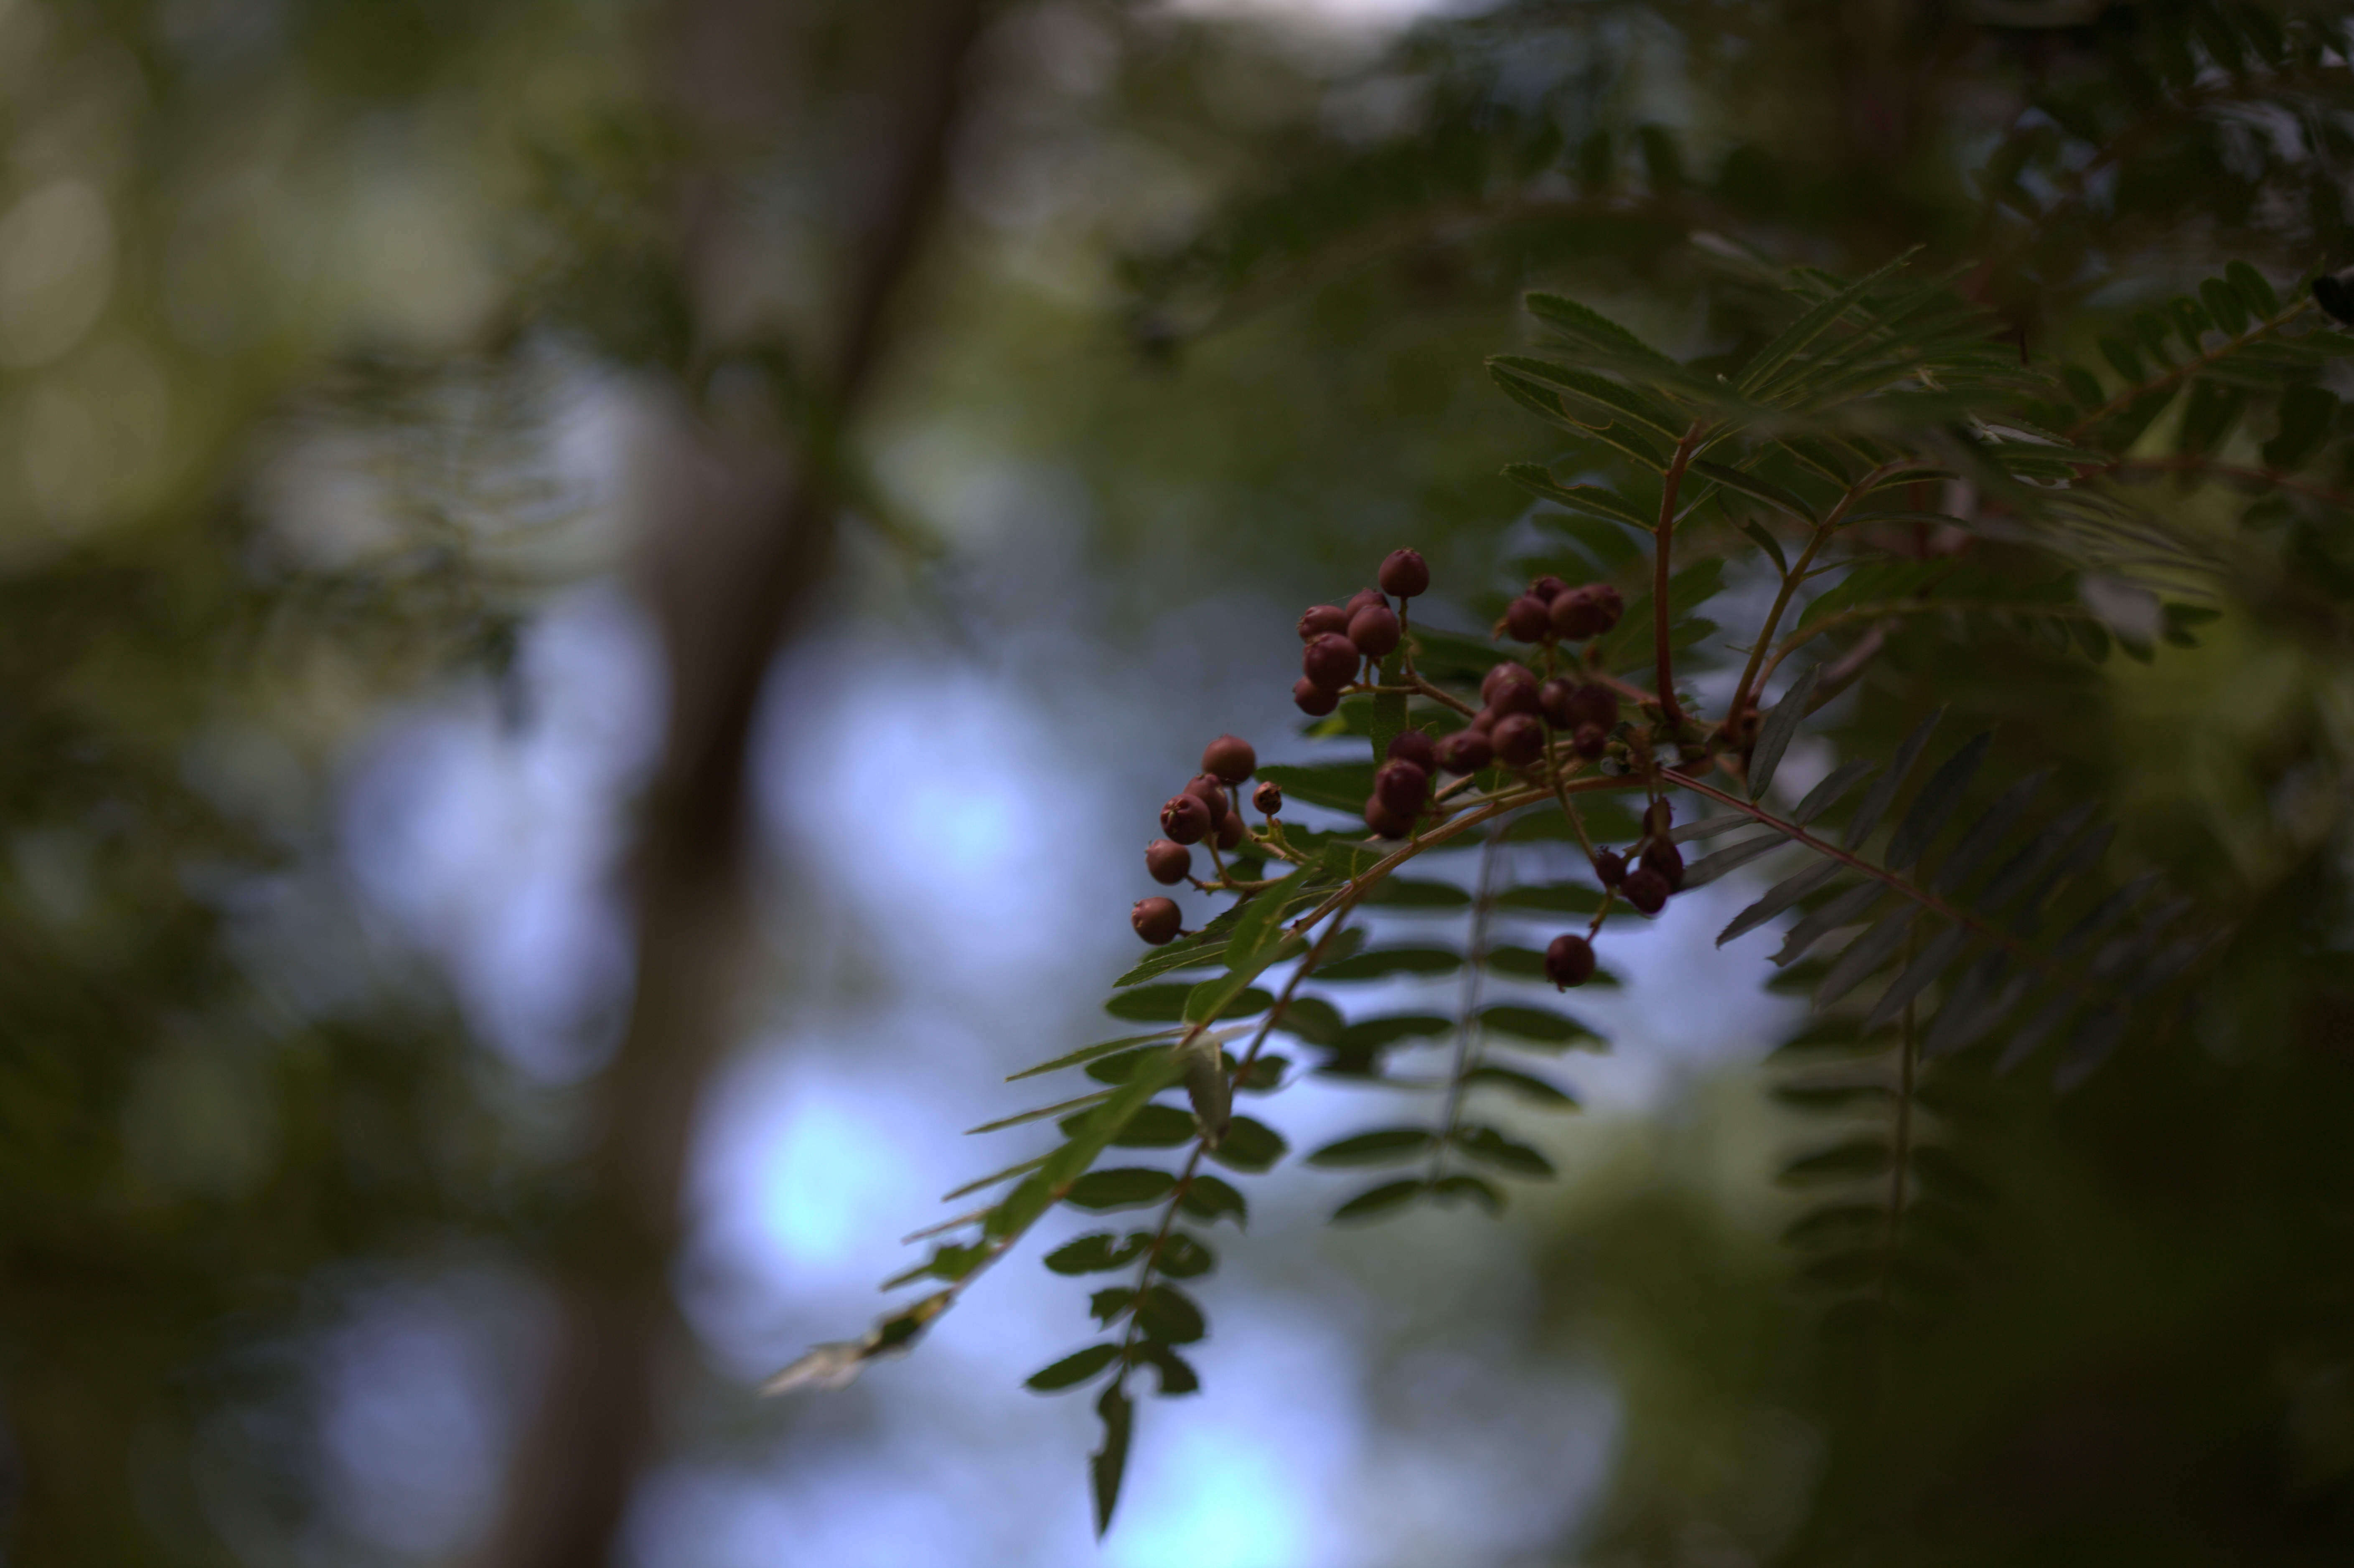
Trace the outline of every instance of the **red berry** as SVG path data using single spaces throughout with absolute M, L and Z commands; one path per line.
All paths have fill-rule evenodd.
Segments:
M 1178 906 L 1168 897 L 1153 896 L 1138 901 L 1131 909 L 1131 924 L 1137 934 L 1149 944 L 1158 946 L 1166 944 L 1180 933 L 1182 916 Z
M 1159 820 L 1169 838 L 1182 846 L 1198 842 L 1210 832 L 1214 824 L 1209 806 L 1195 795 L 1182 794 L 1165 802 Z
M 1644 852 L 1640 859 L 1641 866 L 1660 875 L 1671 891 L 1681 891 L 1686 870 L 1680 851 L 1672 844 L 1662 841 L 1655 842 Z
M 1530 584 L 1527 591 L 1528 595 L 1543 602 L 1549 606 L 1559 595 L 1568 590 L 1568 585 L 1559 577 L 1549 574 L 1538 577 Z
M 1540 712 L 1539 686 L 1533 678 L 1523 672 L 1519 675 L 1494 683 L 1488 694 L 1487 706 L 1500 717 L 1515 714 L 1535 715 Z
M 1571 709 L 1571 699 L 1576 689 L 1575 682 L 1556 677 L 1543 682 L 1539 691 L 1540 710 L 1549 723 L 1556 728 L 1568 729 L 1575 727 Z
M 1383 562 L 1377 573 L 1377 581 L 1384 592 L 1403 599 L 1416 597 L 1426 591 L 1430 581 L 1429 570 L 1424 557 L 1413 548 L 1401 548 L 1391 553 Z
M 1550 629 L 1555 637 L 1566 641 L 1581 641 L 1598 634 L 1604 629 L 1602 614 L 1589 588 L 1569 589 L 1554 599 L 1550 607 Z
M 1380 590 L 1369 588 L 1358 590 L 1343 605 L 1344 612 L 1352 619 L 1363 609 L 1372 607 L 1386 607 L 1386 601 Z
M 1593 858 L 1593 866 L 1599 883 L 1604 888 L 1616 888 L 1625 881 L 1628 870 L 1625 858 L 1615 851 L 1603 850 L 1596 853 Z
M 1491 709 L 1482 708 L 1467 721 L 1467 727 L 1483 736 L 1490 735 L 1495 723 L 1500 715 Z
M 1536 678 L 1527 667 L 1516 662 L 1508 661 L 1497 663 L 1483 676 L 1480 690 L 1483 702 L 1492 703 L 1495 690 L 1499 683 L 1518 680 L 1525 681 L 1533 688 Z
M 1615 628 L 1624 612 L 1624 601 L 1617 588 L 1607 584 L 1588 584 L 1585 591 L 1590 594 L 1601 616 L 1601 621 L 1596 633 L 1606 633 Z
M 1568 700 L 1566 728 L 1590 724 L 1607 731 L 1618 722 L 1619 705 L 1617 695 L 1609 688 L 1596 682 L 1577 686 Z
M 1394 760 L 1383 765 L 1374 775 L 1374 795 L 1396 815 L 1409 819 L 1422 808 L 1427 799 L 1429 788 L 1429 773 L 1412 762 Z
M 1214 841 L 1218 849 L 1231 851 L 1241 842 L 1246 831 L 1246 825 L 1240 811 L 1233 811 L 1222 819 L 1214 832 Z
M 1237 785 L 1256 770 L 1257 762 L 1255 751 L 1248 742 L 1231 735 L 1222 735 L 1208 744 L 1202 757 L 1202 768 L 1204 773 L 1231 785 Z
M 1212 826 L 1221 822 L 1230 814 L 1231 807 L 1227 794 L 1214 778 L 1204 774 L 1196 776 L 1184 786 L 1182 793 L 1200 799 L 1208 809 Z
M 1256 787 L 1252 800 L 1254 807 L 1266 816 L 1272 817 L 1279 814 L 1283 802 L 1282 793 L 1278 786 L 1271 781 L 1263 781 Z
M 1149 843 L 1146 853 L 1146 864 L 1149 874 L 1157 882 L 1165 885 L 1175 885 L 1185 880 L 1192 871 L 1192 857 L 1189 849 L 1168 839 L 1158 839 Z
M 1533 642 L 1544 640 L 1550 635 L 1551 623 L 1544 602 L 1531 596 L 1522 596 L 1509 602 L 1504 616 L 1504 626 L 1508 635 L 1518 641 Z
M 1671 828 L 1673 818 L 1671 803 L 1664 797 L 1653 800 L 1646 809 L 1643 818 L 1643 825 L 1646 836 L 1663 840 Z
M 1386 839 L 1403 838 L 1410 832 L 1411 821 L 1390 810 L 1378 795 L 1369 796 L 1363 808 L 1363 820 L 1373 833 Z
M 1540 720 L 1529 714 L 1511 714 L 1499 719 L 1494 728 L 1492 739 L 1496 758 L 1507 766 L 1521 767 L 1535 762 L 1543 751 L 1544 735 Z
M 1553 938 L 1545 951 L 1543 963 L 1546 975 L 1560 989 L 1581 985 L 1591 978 L 1596 969 L 1596 958 L 1590 942 L 1582 935 L 1565 934 Z
M 1608 733 L 1600 726 L 1589 723 L 1578 726 L 1573 734 L 1573 747 L 1579 757 L 1590 760 L 1600 758 L 1607 747 Z
M 1294 704 L 1304 713 L 1311 716 L 1322 716 L 1332 713 L 1339 704 L 1338 691 L 1320 686 L 1312 681 L 1304 677 L 1295 683 L 1293 693 Z
M 1346 636 L 1326 633 L 1315 637 L 1304 650 L 1302 666 L 1305 676 L 1319 687 L 1335 691 L 1350 683 L 1356 674 L 1360 661 L 1359 650 Z
M 1638 868 L 1626 876 L 1620 890 L 1630 904 L 1645 916 L 1654 915 L 1662 907 L 1671 890 L 1666 879 L 1658 872 L 1648 868 Z
M 1312 641 L 1320 634 L 1345 634 L 1349 618 L 1348 613 L 1339 607 L 1331 605 L 1314 605 L 1304 612 L 1298 621 L 1296 629 L 1302 643 Z
M 1357 650 L 1367 656 L 1379 659 L 1397 647 L 1401 636 L 1401 626 L 1396 615 L 1384 605 L 1372 605 L 1357 611 L 1351 620 L 1346 635 Z
M 1437 745 L 1437 761 L 1444 771 L 1458 775 L 1474 773 L 1488 766 L 1493 758 L 1493 749 L 1487 735 L 1479 730 L 1467 728 L 1447 736 Z
M 1407 729 L 1394 736 L 1386 749 L 1387 759 L 1409 762 L 1428 773 L 1437 771 L 1437 751 L 1435 744 L 1427 733 L 1419 729 Z

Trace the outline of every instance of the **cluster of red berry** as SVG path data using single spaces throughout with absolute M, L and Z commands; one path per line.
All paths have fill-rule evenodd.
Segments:
M 1145 858 L 1149 875 L 1164 885 L 1177 885 L 1192 878 L 1193 858 L 1189 845 L 1206 842 L 1217 850 L 1233 851 L 1250 834 L 1240 810 L 1231 797 L 1257 768 L 1255 750 L 1245 739 L 1224 734 L 1207 745 L 1202 758 L 1202 771 L 1163 806 L 1159 818 L 1165 836 L 1148 844 Z M 1139 936 L 1152 945 L 1165 944 L 1181 933 L 1182 916 L 1177 904 L 1165 896 L 1140 899 L 1132 908 L 1131 922 Z M 1261 782 L 1252 795 L 1252 805 L 1269 819 L 1280 812 L 1281 790 L 1272 782 Z
M 1380 660 L 1397 648 L 1405 630 L 1401 614 L 1390 608 L 1387 596 L 1394 595 L 1401 603 L 1427 590 L 1431 576 L 1423 556 L 1413 549 L 1399 549 L 1385 557 L 1376 577 L 1381 588 L 1362 589 L 1342 605 L 1321 604 L 1310 607 L 1300 617 L 1296 627 L 1303 644 L 1302 676 L 1292 688 L 1295 704 L 1312 717 L 1331 714 L 1343 689 L 1357 681 L 1363 662 Z
M 1436 740 L 1423 729 L 1407 729 L 1391 739 L 1362 811 L 1366 825 L 1379 838 L 1404 839 L 1420 817 L 1439 808 L 1434 780 L 1441 772 L 1463 777 L 1497 765 L 1518 771 L 1543 763 L 1557 736 L 1583 760 L 1603 758 L 1620 722 L 1620 700 L 1610 683 L 1567 673 L 1543 677 L 1518 662 L 1496 663 L 1480 681 L 1481 705 L 1459 730 Z M 1299 620 L 1303 674 L 1293 689 L 1295 704 L 1311 716 L 1328 715 L 1351 686 L 1373 683 L 1375 666 L 1405 640 L 1405 602 L 1427 591 L 1431 574 L 1419 552 L 1400 548 L 1382 561 L 1377 588 L 1362 590 L 1341 605 L 1312 605 Z M 1165 886 L 1193 880 L 1192 843 L 1232 851 L 1254 836 L 1231 796 L 1257 768 L 1254 748 L 1237 737 L 1223 735 L 1204 748 L 1201 772 L 1161 809 L 1162 837 L 1146 848 L 1147 872 Z M 1543 647 L 1543 664 L 1554 668 L 1558 644 L 1588 641 L 1613 630 L 1625 609 L 1618 590 L 1605 583 L 1575 587 L 1546 575 L 1511 601 L 1496 632 Z M 1642 833 L 1628 854 L 1596 849 L 1592 864 L 1603 887 L 1646 916 L 1656 914 L 1683 882 L 1683 860 L 1670 840 L 1671 810 L 1665 800 L 1653 800 L 1644 814 Z M 1586 935 L 1556 936 L 1544 953 L 1544 973 L 1560 988 L 1583 984 L 1595 973 L 1596 957 Z M 1134 905 L 1131 923 L 1143 940 L 1159 946 L 1181 935 L 1181 914 L 1173 900 L 1155 895 Z M 1281 810 L 1281 792 L 1272 782 L 1261 782 L 1251 803 L 1270 819 Z M 1454 701 L 1417 679 L 1425 693 Z M 1574 673 L 1581 662 L 1573 652 L 1565 667 Z

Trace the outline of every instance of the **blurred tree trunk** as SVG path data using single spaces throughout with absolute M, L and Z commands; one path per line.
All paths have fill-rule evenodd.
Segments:
M 551 1269 L 559 1320 L 543 1401 L 517 1445 L 504 1511 L 483 1555 L 495 1568 L 603 1568 L 640 1472 L 658 1448 L 664 1357 L 677 1336 L 668 1271 L 681 1235 L 679 1195 L 702 1090 L 734 1027 L 748 916 L 748 753 L 768 671 L 829 568 L 835 514 L 827 444 L 855 415 L 886 347 L 888 316 L 941 199 L 968 58 L 983 19 L 982 0 L 899 5 L 890 141 L 875 180 L 834 182 L 872 197 L 865 210 L 842 214 L 851 272 L 837 291 L 839 336 L 814 363 L 812 430 L 800 452 L 704 444 L 664 480 L 670 514 L 658 519 L 647 565 L 670 662 L 670 728 L 657 785 L 647 802 L 634 863 L 638 911 L 637 991 L 620 1054 L 593 1088 L 593 1137 L 584 1202 Z M 689 8 L 678 48 L 683 118 L 740 114 L 748 83 L 766 76 L 757 57 L 776 47 L 774 12 L 723 3 Z M 691 171 L 682 184 L 690 193 L 709 181 Z

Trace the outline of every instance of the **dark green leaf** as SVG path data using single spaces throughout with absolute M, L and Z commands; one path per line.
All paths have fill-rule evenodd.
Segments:
M 1910 733 L 1892 758 L 1888 769 L 1867 794 L 1846 830 L 1843 842 L 1851 848 L 1861 845 L 1873 832 L 1946 711 L 1941 705 Z
M 2219 279 L 2208 279 L 2200 285 L 2200 298 L 2219 328 L 2228 335 L 2237 336 L 2245 331 L 2249 321 L 2247 303 L 2237 291 Z
M 1645 362 L 1680 380 L 1687 374 L 1679 363 L 1648 344 L 1622 326 L 1574 300 L 1546 292 L 1531 292 L 1524 297 L 1523 306 L 1539 320 L 1572 339 L 1638 362 Z
M 1503 910 L 1531 910 L 1550 913 L 1591 915 L 1601 907 L 1601 895 L 1598 889 L 1574 885 L 1560 885 L 1550 886 L 1524 886 L 1509 889 L 1496 897 L 1494 906 Z
M 1720 947 L 1770 920 L 1837 877 L 1845 868 L 1840 862 L 1821 860 L 1774 885 L 1763 896 L 1741 911 L 1716 937 L 1716 945 Z
M 1682 885 L 1684 890 L 1703 886 L 1724 874 L 1794 842 L 1777 831 L 1723 848 L 1693 863 L 1687 867 Z
M 1990 732 L 1981 732 L 1951 755 L 1930 777 L 1898 825 L 1888 849 L 1885 863 L 1890 870 L 1906 870 L 1921 856 L 1951 818 L 1991 742 Z
M 1144 985 L 1116 992 L 1105 1004 L 1105 1011 L 1115 1017 L 1136 1022 L 1176 1022 L 1182 1020 L 1186 998 L 1195 987 L 1184 981 L 1162 984 Z
M 1346 1222 L 1373 1217 L 1404 1205 L 1426 1190 L 1423 1182 L 1416 1180 L 1405 1180 L 1387 1183 L 1367 1190 L 1340 1205 L 1331 1217 L 1336 1222 Z
M 1793 825 L 1803 827 L 1831 808 L 1856 784 L 1874 771 L 1877 766 L 1867 761 L 1856 760 L 1840 765 L 1813 787 L 1793 810 L 1789 819 Z
M 1212 1224 L 1223 1217 L 1232 1214 L 1238 1228 L 1246 1224 L 1247 1206 L 1242 1194 L 1229 1183 L 1215 1176 L 1197 1171 L 1179 1202 L 1180 1210 L 1192 1217 Z
M 1500 1214 L 1505 1205 L 1505 1196 L 1502 1191 L 1484 1178 L 1467 1173 L 1458 1173 L 1443 1177 L 1430 1184 L 1429 1191 L 1434 1200 L 1445 1203 L 1465 1201 L 1476 1203 L 1492 1216 Z
M 1839 955 L 1815 993 L 1814 1005 L 1819 1009 L 1830 1005 L 1888 961 L 1901 948 L 1919 911 L 1909 903 L 1886 915 L 1865 930 Z
M 2009 833 L 2032 798 L 2052 774 L 2048 768 L 2023 778 L 2009 788 L 1974 822 L 1939 868 L 1930 885 L 1939 893 L 1956 890 L 2000 840 Z
M 1761 798 L 1770 785 L 1782 757 L 1808 711 L 1808 705 L 1820 673 L 1820 665 L 1808 666 L 1764 719 L 1750 760 L 1749 795 L 1754 800 Z
M 1147 1341 L 1139 1344 L 1136 1352 L 1137 1361 L 1153 1364 L 1159 1374 L 1158 1394 L 1164 1396 L 1177 1396 L 1197 1393 L 1201 1386 L 1197 1372 L 1176 1351 L 1165 1344 Z
M 2062 853 L 2092 817 L 2096 808 L 2089 802 L 2073 808 L 2051 822 L 1999 870 L 1976 897 L 1979 906 L 1990 910 L 2000 907 L 2023 890 Z
M 1369 763 L 1334 763 L 1308 766 L 1263 764 L 1257 772 L 1259 780 L 1278 783 L 1288 802 L 1298 801 L 1357 815 L 1371 793 L 1373 768 Z
M 1340 1050 L 1353 1052 L 1379 1049 L 1402 1039 L 1444 1033 L 1453 1028 L 1455 1022 L 1445 1017 L 1431 1014 L 1389 1016 L 1362 1021 L 1348 1026 L 1338 1044 Z
M 980 1135 L 1060 1115 L 1076 1108 L 1090 1107 L 1108 1097 L 1109 1091 L 1100 1091 L 1050 1106 L 1030 1109 L 979 1125 L 967 1130 L 967 1136 Z
M 1765 503 L 1801 522 L 1812 524 L 1816 520 L 1812 511 L 1802 498 L 1754 474 L 1725 464 L 1702 459 L 1691 465 L 1694 470 L 1726 489 Z M 1777 546 L 1772 553 L 1778 556 L 1780 553 Z M 1787 571 L 1787 563 L 1782 563 L 1781 569 Z
M 1512 1139 L 1492 1127 L 1467 1125 L 1457 1128 L 1452 1139 L 1454 1146 L 1465 1155 L 1520 1176 L 1545 1177 L 1554 1174 L 1554 1167 L 1540 1151 Z
M 1644 515 L 1617 493 L 1604 487 L 1588 484 L 1564 485 L 1556 482 L 1549 471 L 1536 464 L 1517 463 L 1505 466 L 1502 474 L 1541 498 L 1608 522 L 1624 524 L 1649 531 L 1654 520 Z
M 1184 1110 L 1158 1104 L 1140 1106 L 1108 1140 L 1109 1148 L 1170 1148 L 1191 1142 L 1198 1132 L 1195 1118 Z M 1076 1136 L 1083 1123 L 1084 1116 L 1067 1118 L 1060 1127 L 1066 1137 Z
M 1887 1217 L 1885 1210 L 1872 1204 L 1839 1204 L 1813 1210 L 1784 1230 L 1781 1238 L 1783 1244 L 1800 1250 L 1829 1246 L 1850 1246 L 1866 1239 L 1876 1239 L 1886 1230 Z
M 2234 260 L 2224 268 L 2224 280 L 2247 305 L 2253 314 L 2267 320 L 2278 314 L 2280 309 L 2278 298 L 2268 281 L 2244 260 Z
M 1550 1108 L 1576 1110 L 1579 1103 L 1573 1096 L 1532 1075 L 1499 1065 L 1484 1065 L 1474 1068 L 1463 1077 L 1467 1086 L 1490 1086 L 1511 1091 L 1522 1100 Z
M 1175 1179 L 1167 1171 L 1144 1168 L 1119 1168 L 1087 1172 L 1072 1182 L 1065 1200 L 1076 1207 L 1102 1213 L 1150 1205 L 1166 1198 L 1174 1188 Z
M 1111 1365 L 1119 1357 L 1119 1345 L 1108 1342 L 1091 1346 L 1043 1369 L 1027 1379 L 1025 1385 L 1034 1392 L 1048 1393 L 1066 1390 L 1082 1383 Z
M 1866 1032 L 1875 1031 L 1890 1022 L 1958 957 L 1970 934 L 1964 927 L 1954 927 L 1939 934 L 1926 944 L 1885 991 L 1867 1016 L 1863 1027 Z
M 1185 1233 L 1172 1231 L 1165 1239 L 1156 1260 L 1155 1266 L 1159 1272 L 1172 1278 L 1191 1278 L 1205 1275 L 1216 1266 L 1214 1255 L 1206 1245 Z
M 1009 1075 L 1007 1081 L 1011 1082 L 1087 1063 L 1116 1052 L 1127 1050 L 1147 1043 L 1172 1038 L 1175 1031 L 1163 1030 L 1147 1033 L 1131 1035 L 1096 1044 Z
M 1889 1170 L 1892 1157 L 1888 1144 L 1876 1138 L 1863 1138 L 1849 1141 L 1792 1161 L 1782 1170 L 1777 1179 L 1785 1185 L 1807 1185 L 1883 1175 Z
M 1204 1338 L 1206 1330 L 1204 1317 L 1198 1306 L 1175 1287 L 1166 1285 L 1155 1285 L 1143 1291 L 1136 1308 L 1136 1319 L 1140 1332 L 1153 1341 L 1175 1345 L 1195 1342 Z
M 1133 1287 L 1121 1286 L 1099 1289 L 1092 1293 L 1089 1299 L 1089 1312 L 1099 1324 L 1107 1326 L 1128 1310 L 1134 1301 L 1136 1293 Z
M 1435 1135 L 1426 1128 L 1402 1128 L 1376 1130 L 1347 1138 L 1324 1146 L 1306 1156 L 1307 1164 L 1325 1168 L 1341 1168 L 1396 1162 L 1426 1153 L 1435 1142 Z
M 1247 1173 L 1257 1173 L 1272 1168 L 1288 1150 L 1288 1142 L 1271 1128 L 1249 1117 L 1233 1118 L 1224 1137 L 1209 1156 L 1223 1165 Z
M 1263 1012 L 1272 1004 L 1273 995 L 1262 989 L 1246 986 L 1243 975 L 1231 973 L 1203 981 L 1190 990 L 1183 1005 L 1188 1022 L 1205 1022 L 1219 1019 L 1233 1020 L 1250 1018 Z
M 1500 1004 L 1483 1008 L 1478 1016 L 1483 1027 L 1530 1041 L 1560 1046 L 1585 1040 L 1601 1046 L 1600 1037 L 1580 1022 L 1546 1010 L 1519 1005 Z
M 1090 1472 L 1095 1510 L 1096 1531 L 1099 1540 L 1107 1531 L 1117 1505 L 1126 1463 L 1132 1417 L 1132 1405 L 1118 1383 L 1107 1388 L 1097 1407 L 1104 1427 L 1102 1446 L 1091 1457 Z
M 1868 881 L 1840 895 L 1807 916 L 1787 934 L 1783 946 L 1771 958 L 1777 967 L 1786 967 L 1798 959 L 1830 931 L 1857 921 L 1879 900 L 1884 890 L 1882 884 Z
M 1132 1233 L 1118 1243 L 1110 1233 L 1096 1233 L 1076 1239 L 1047 1254 L 1043 1261 L 1049 1270 L 1065 1276 L 1115 1270 L 1127 1266 L 1140 1256 L 1151 1239 L 1146 1233 Z
M 1341 962 L 1320 964 L 1314 973 L 1319 980 L 1347 981 L 1378 979 L 1399 974 L 1435 975 L 1453 972 L 1462 965 L 1462 955 L 1451 950 L 1426 947 L 1371 949 Z

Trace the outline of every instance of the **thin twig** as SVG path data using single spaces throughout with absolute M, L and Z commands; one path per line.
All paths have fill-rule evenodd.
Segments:
M 1705 426 L 1696 421 L 1681 439 L 1663 479 L 1661 504 L 1656 533 L 1654 576 L 1654 630 L 1659 705 L 1667 728 L 1671 735 L 1681 728 L 1684 719 L 1674 694 L 1670 632 L 1670 581 L 1672 570 L 1672 541 L 1677 499 L 1681 479 L 1702 440 Z

